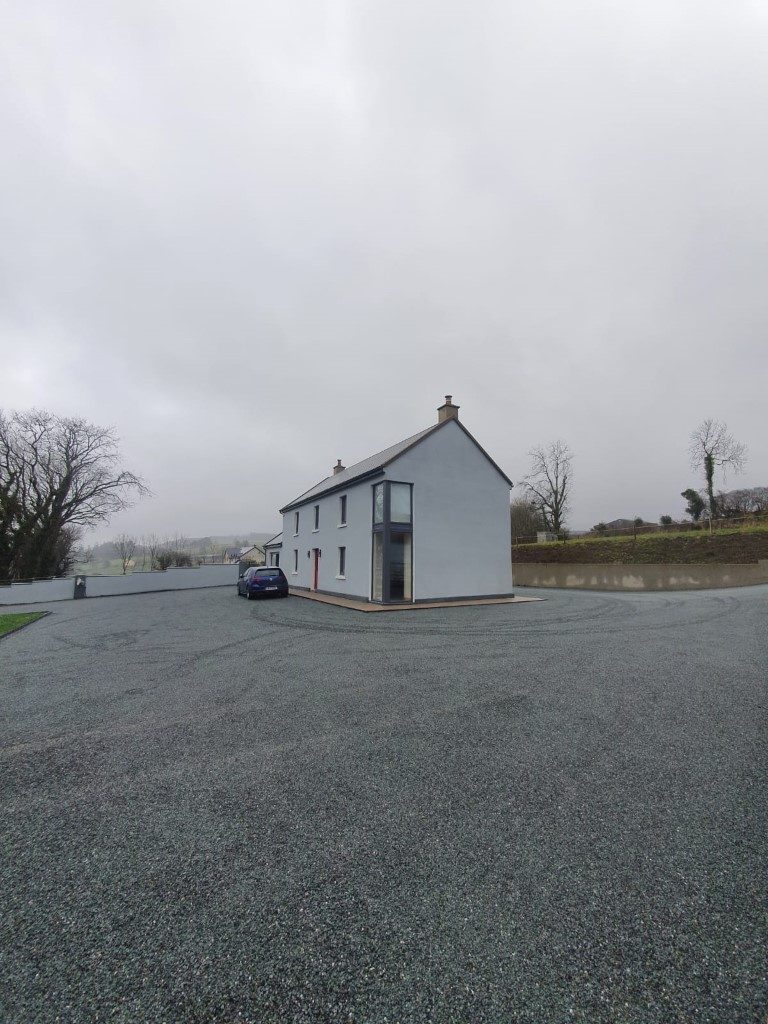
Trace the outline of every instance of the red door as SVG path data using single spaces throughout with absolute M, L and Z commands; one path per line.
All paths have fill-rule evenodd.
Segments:
M 313 549 L 312 556 L 313 560 L 312 565 L 312 569 L 311 590 L 318 590 L 319 572 L 320 549 Z

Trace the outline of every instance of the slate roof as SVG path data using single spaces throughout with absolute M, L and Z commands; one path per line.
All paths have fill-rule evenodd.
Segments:
M 325 494 L 344 488 L 348 485 L 380 472 L 390 463 L 449 422 L 455 422 L 467 435 L 510 485 L 514 485 L 469 432 L 457 419 L 448 419 L 437 423 L 354 465 L 325 478 L 308 490 L 294 499 L 279 510 L 281 515 Z
M 270 546 L 277 546 L 282 544 L 282 531 L 266 541 L 263 547 L 266 548 Z

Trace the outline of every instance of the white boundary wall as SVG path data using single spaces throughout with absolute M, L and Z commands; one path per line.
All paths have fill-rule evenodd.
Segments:
M 86 594 L 88 598 L 176 590 L 235 585 L 239 575 L 239 568 L 237 564 L 223 565 L 207 565 L 190 568 L 171 568 L 163 571 L 141 572 L 111 576 L 86 576 Z M 26 583 L 14 583 L 7 587 L 0 587 L 0 604 L 19 605 L 73 599 L 75 578 L 70 578 L 37 581 Z
M 9 586 L 0 586 L 0 606 L 7 605 L 22 605 L 45 602 L 51 602 L 70 599 L 74 598 L 74 578 L 62 578 L 60 579 L 40 580 L 28 582 L 13 583 Z
M 189 589 L 237 584 L 240 569 L 236 563 L 229 565 L 209 565 L 190 568 L 170 568 L 163 571 L 141 572 L 118 576 L 87 576 L 86 591 L 87 597 L 112 596 L 159 591 Z

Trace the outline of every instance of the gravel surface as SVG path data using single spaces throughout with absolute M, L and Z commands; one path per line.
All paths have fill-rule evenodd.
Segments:
M 615 1022 L 764 1022 L 768 1005 L 766 710 L 768 587 L 733 591 L 636 595 L 545 591 L 545 603 L 368 616 L 306 601 L 245 602 L 227 588 L 53 604 L 49 617 L 0 642 L 3 747 L 0 762 L 3 852 L 0 874 L 0 1018 L 5 1024 L 306 1022 L 359 1024 Z

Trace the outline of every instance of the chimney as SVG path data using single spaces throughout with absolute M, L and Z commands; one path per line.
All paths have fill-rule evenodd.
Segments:
M 346 467 L 343 466 L 340 459 L 337 459 L 337 464 L 333 468 L 333 475 L 336 475 L 343 471 Z
M 458 414 L 459 406 L 452 403 L 452 395 L 446 395 L 444 404 L 438 408 L 438 422 L 441 423 L 448 419 L 454 419 L 458 420 Z

